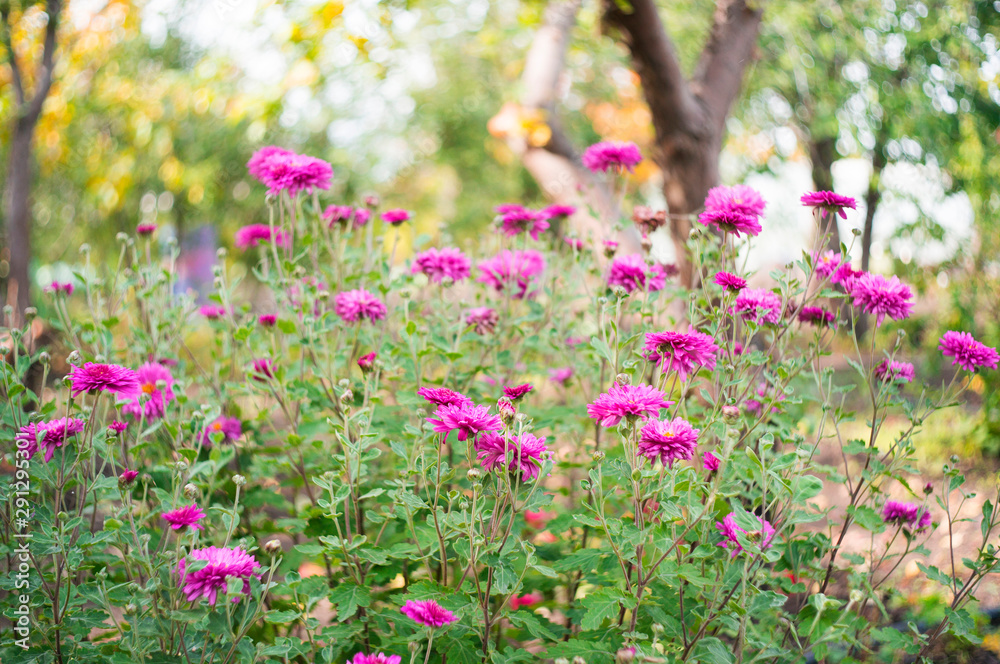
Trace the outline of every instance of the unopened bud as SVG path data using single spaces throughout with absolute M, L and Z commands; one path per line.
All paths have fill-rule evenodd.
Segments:
M 635 658 L 635 647 L 626 647 L 628 648 L 623 648 L 617 651 L 615 657 L 615 664 L 631 664 Z
M 263 548 L 265 553 L 271 556 L 274 556 L 283 551 L 283 548 L 280 541 L 276 539 L 272 539 L 265 543 Z
M 339 397 L 341 402 L 346 404 L 353 402 L 354 397 L 353 393 L 350 389 L 346 389 Z
M 24 314 L 25 320 L 29 322 L 33 320 L 37 315 L 37 309 L 34 307 L 26 307 L 24 310 Z
M 721 411 L 723 419 L 730 424 L 734 423 L 740 418 L 740 411 L 738 407 L 731 405 L 727 405 L 722 407 Z
M 592 457 L 593 461 L 599 463 L 605 459 L 606 455 L 605 451 L 599 450 L 593 451 Z
M 243 476 L 238 474 L 233 476 L 233 481 L 236 486 L 242 486 L 246 484 L 246 478 Z
M 179 461 L 174 464 L 175 470 L 179 473 L 185 472 L 188 468 L 188 464 L 184 461 Z
M 78 365 L 81 361 L 82 358 L 80 353 L 76 349 L 69 354 L 67 358 L 67 362 L 72 365 Z
M 575 655 L 572 661 L 572 664 L 587 664 L 586 659 L 579 655 Z
M 510 425 L 513 421 L 517 413 L 516 409 L 511 400 L 506 397 L 500 397 L 497 402 L 497 409 L 501 419 L 505 425 Z
M 570 664 L 570 660 L 567 659 L 567 658 L 561 657 L 553 660 L 553 664 Z
M 933 485 L 931 482 L 927 482 L 924 487 L 923 491 L 925 495 L 929 495 L 933 493 Z
M 647 235 L 643 235 L 641 239 L 641 245 L 644 250 L 649 251 L 652 247 L 653 243 L 651 238 Z
M 197 487 L 193 483 L 189 483 L 184 486 L 183 492 L 185 496 L 189 499 L 194 499 L 198 496 L 199 492 Z
M 467 478 L 469 481 L 474 483 L 479 481 L 482 476 L 482 471 L 475 468 L 471 468 L 467 473 Z
M 631 378 L 628 374 L 620 373 L 615 378 L 615 383 L 620 386 L 629 385 L 631 382 Z
M 218 248 L 220 249 L 217 249 L 216 255 L 219 259 L 223 259 L 227 256 L 227 252 L 226 248 L 222 247 Z

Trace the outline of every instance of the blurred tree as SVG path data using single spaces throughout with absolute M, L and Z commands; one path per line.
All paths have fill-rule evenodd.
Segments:
M 44 104 L 52 87 L 56 65 L 57 33 L 63 5 L 61 0 L 47 0 L 44 4 L 31 2 L 23 4 L 4 0 L 0 4 L 0 15 L 4 54 L 10 73 L 10 79 L 15 98 L 4 194 L 4 208 L 7 256 L 0 255 L 0 264 L 7 262 L 10 270 L 6 275 L 6 300 L 20 316 L 30 301 L 29 261 L 31 254 L 31 219 L 30 201 L 34 179 L 33 144 L 35 133 Z M 45 28 L 34 29 L 42 20 Z M 18 43 L 15 47 L 15 33 Z

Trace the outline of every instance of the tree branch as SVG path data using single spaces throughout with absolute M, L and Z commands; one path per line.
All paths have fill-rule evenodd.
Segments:
M 605 0 L 605 18 L 608 23 L 618 27 L 624 33 L 623 38 L 630 51 L 635 71 L 639 75 L 644 93 L 652 114 L 654 126 L 659 137 L 664 137 L 677 132 L 696 133 L 703 121 L 704 114 L 686 80 L 674 47 L 660 19 L 654 0 L 633 0 L 631 13 L 624 12 L 614 0 Z
M 0 18 L 2 18 L 3 28 L 3 43 L 7 53 L 7 57 L 9 65 L 12 71 L 12 80 L 15 91 L 18 107 L 22 107 L 25 103 L 25 94 L 20 69 L 14 49 L 11 37 L 11 27 L 9 21 L 9 3 L 3 3 L 3 7 L 0 10 Z
M 28 109 L 25 115 L 28 120 L 33 123 L 38 119 L 53 82 L 54 64 L 54 57 L 57 46 L 57 30 L 59 17 L 62 7 L 62 0 L 48 0 L 46 10 L 48 19 L 47 23 L 42 57 L 38 67 L 36 88 Z
M 718 0 L 711 35 L 702 52 L 692 83 L 695 94 L 702 102 L 712 121 L 721 128 L 724 124 L 727 116 L 740 91 L 744 72 L 753 57 L 761 20 L 761 10 L 750 8 L 745 0 Z

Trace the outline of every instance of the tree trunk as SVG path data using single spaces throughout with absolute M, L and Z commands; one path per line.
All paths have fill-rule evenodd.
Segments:
M 834 187 L 832 173 L 832 166 L 835 159 L 835 137 L 813 138 L 809 144 L 813 185 L 817 191 L 833 191 Z M 836 214 L 827 214 L 819 223 L 817 230 L 821 235 L 829 233 L 826 248 L 836 253 L 840 253 L 841 240 Z
M 27 123 L 23 117 L 16 122 L 10 146 L 7 183 L 4 194 L 6 226 L 8 260 L 10 269 L 6 282 L 6 300 L 19 315 L 30 305 L 30 282 L 29 263 L 31 255 L 30 234 L 30 200 L 32 177 L 32 139 L 35 123 Z
M 881 198 L 881 190 L 880 185 L 881 175 L 886 165 L 886 160 L 884 152 L 886 137 L 880 133 L 879 139 L 876 143 L 872 158 L 872 172 L 865 198 L 866 206 L 866 214 L 862 237 L 862 249 L 861 270 L 869 271 L 873 236 L 874 217 Z

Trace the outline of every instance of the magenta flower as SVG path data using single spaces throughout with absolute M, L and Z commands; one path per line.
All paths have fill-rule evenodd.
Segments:
M 571 379 L 574 374 L 574 371 L 572 367 L 560 367 L 562 368 L 550 369 L 549 372 L 549 377 L 554 382 L 564 385 Z
M 575 348 L 588 342 L 588 339 L 584 337 L 571 336 L 566 338 L 565 343 L 570 348 Z
M 854 306 L 861 308 L 867 313 L 876 317 L 876 327 L 880 326 L 886 316 L 896 320 L 901 320 L 909 317 L 913 310 L 913 304 L 910 300 L 913 296 L 911 290 L 896 277 L 887 278 L 878 274 L 864 273 L 851 284 L 849 293 L 854 299 Z
M 540 591 L 536 590 L 528 594 L 519 596 L 515 595 L 510 598 L 509 602 L 510 610 L 515 611 L 522 607 L 528 607 L 538 603 L 544 600 L 544 596 Z
M 755 515 L 749 515 L 760 522 L 761 526 L 760 531 L 748 532 L 738 526 L 732 513 L 729 513 L 722 522 L 717 522 L 716 526 L 724 537 L 723 541 L 717 545 L 732 549 L 731 557 L 735 557 L 744 550 L 738 540 L 737 533 L 743 533 L 749 541 L 758 543 L 762 550 L 770 548 L 775 531 L 771 524 L 766 520 Z
M 500 231 L 510 238 L 523 233 L 527 233 L 537 242 L 541 233 L 547 230 L 550 226 L 546 216 L 539 212 L 514 204 L 509 204 L 496 207 L 500 222 Z
M 237 417 L 220 416 L 207 426 L 202 436 L 202 445 L 210 448 L 212 444 L 211 435 L 215 433 L 221 433 L 223 437 L 220 443 L 227 444 L 231 444 L 237 441 L 242 435 L 242 428 L 241 421 Z
M 705 210 L 699 216 L 699 222 L 707 226 L 713 225 L 738 237 L 742 233 L 752 236 L 759 234 L 762 229 L 758 218 L 763 214 L 766 204 L 759 192 L 745 185 L 737 185 L 733 187 L 719 186 L 710 189 L 705 200 Z
M 630 293 L 636 290 L 646 290 L 653 292 L 663 289 L 666 283 L 666 274 L 662 266 L 655 264 L 651 266 L 647 264 L 644 258 L 638 254 L 631 254 L 614 260 L 610 266 L 607 278 L 608 287 L 620 286 Z
M 224 316 L 226 313 L 225 307 L 218 305 L 205 305 L 199 308 L 199 313 L 206 318 L 210 320 L 215 320 Z
M 260 382 L 266 382 L 275 378 L 273 362 L 269 359 L 265 358 L 261 358 L 253 360 L 252 367 L 252 371 L 250 377 L 254 380 Z
M 604 255 L 608 258 L 612 258 L 615 254 L 619 246 L 619 242 L 612 240 L 605 240 L 602 244 L 604 251 Z
M 599 422 L 602 427 L 616 427 L 623 418 L 631 420 L 638 419 L 645 419 L 658 416 L 660 409 L 672 406 L 673 402 L 667 400 L 664 393 L 650 386 L 644 385 L 620 385 L 616 383 L 605 393 L 598 396 L 593 403 L 587 406 L 588 415 Z
M 247 163 L 248 170 L 251 175 L 263 183 L 267 183 L 265 179 L 268 175 L 268 164 L 271 159 L 278 156 L 285 156 L 294 155 L 294 152 L 275 146 L 267 146 L 255 152 Z
M 577 251 L 582 251 L 585 246 L 582 240 L 572 237 L 564 237 L 564 242 L 570 246 L 573 249 Z
M 386 655 L 380 652 L 367 655 L 363 653 L 359 652 L 354 657 L 349 664 L 401 664 L 401 657 L 398 655 Z
M 692 459 L 697 445 L 697 440 L 700 430 L 693 428 L 690 423 L 678 417 L 668 421 L 655 420 L 651 421 L 643 427 L 638 445 L 638 453 L 648 459 L 653 465 L 658 458 L 664 466 L 671 467 L 674 461 Z
M 335 297 L 335 311 L 344 321 L 354 322 L 366 319 L 373 322 L 384 319 L 387 313 L 387 309 L 385 305 L 378 297 L 364 289 L 357 289 L 341 292 Z
M 154 223 L 139 223 L 136 228 L 136 233 L 143 237 L 150 237 L 156 230 L 158 226 Z
M 968 371 L 974 372 L 981 367 L 996 369 L 1000 360 L 997 350 L 978 341 L 968 332 L 948 331 L 940 338 L 939 347 L 945 357 L 953 357 L 952 366 L 958 366 Z
M 360 357 L 357 362 L 359 367 L 363 373 L 367 373 L 373 369 L 377 354 L 374 351 L 370 353 Z
M 258 322 L 261 326 L 268 327 L 273 327 L 276 323 L 277 319 L 276 315 L 272 314 L 263 314 L 258 317 Z
M 915 377 L 915 371 L 914 367 L 911 363 L 892 361 L 891 363 L 886 359 L 876 367 L 875 372 L 876 377 L 882 382 L 897 383 L 910 383 Z
M 521 481 L 533 480 L 538 477 L 542 462 L 542 455 L 547 452 L 546 439 L 537 437 L 530 433 L 523 433 L 519 436 L 513 436 L 509 439 L 492 431 L 484 434 L 477 439 L 475 446 L 481 464 L 485 470 L 490 471 L 506 466 L 508 471 L 521 470 Z
M 83 393 L 91 394 L 104 391 L 114 393 L 124 398 L 135 397 L 140 390 L 138 374 L 133 370 L 119 365 L 88 363 L 81 368 L 74 365 L 69 376 L 71 383 L 71 394 L 74 398 Z
M 557 204 L 553 204 L 541 210 L 541 214 L 547 219 L 560 218 L 567 218 L 576 213 L 577 209 L 575 206 Z
M 686 381 L 689 374 L 697 372 L 700 367 L 714 369 L 717 361 L 716 356 L 719 350 L 712 336 L 697 331 L 687 332 L 668 331 L 660 333 L 647 333 L 644 349 L 646 358 L 650 361 L 660 363 L 665 372 L 676 371 L 681 381 Z
M 900 526 L 904 525 L 915 526 L 915 530 L 925 530 L 931 523 L 932 517 L 927 510 L 923 509 L 919 505 L 889 500 L 883 505 L 883 518 L 884 522 Z
M 122 412 L 130 415 L 136 419 L 145 418 L 148 422 L 162 417 L 165 413 L 166 405 L 174 399 L 174 394 L 172 390 L 173 379 L 169 369 L 158 363 L 153 362 L 144 364 L 137 370 L 140 392 L 121 407 Z M 143 394 L 147 395 L 146 401 L 140 400 Z M 161 382 L 165 385 L 161 388 L 156 384 Z
M 381 218 L 384 222 L 393 226 L 397 226 L 411 219 L 411 213 L 406 210 L 397 208 L 385 211 L 381 214 Z
M 436 601 L 430 600 L 408 600 L 401 609 L 401 612 L 416 622 L 429 627 L 437 628 L 457 621 L 457 617 L 452 612 L 445 609 L 439 605 Z
M 827 278 L 832 276 L 844 261 L 842 255 L 831 250 L 827 250 L 821 255 L 814 256 L 815 271 L 818 278 Z
M 45 292 L 54 293 L 64 293 L 68 296 L 74 292 L 74 287 L 73 283 L 69 282 L 62 283 L 57 281 L 54 281 L 44 288 Z
M 714 455 L 711 451 L 707 451 L 702 455 L 703 463 L 703 468 L 711 472 L 717 471 L 720 466 L 720 459 Z
M 121 433 L 127 429 L 128 425 L 127 423 L 115 420 L 117 421 L 112 421 L 112 423 L 108 425 L 108 430 L 117 434 Z
M 821 211 L 821 217 L 825 217 L 829 213 L 839 214 L 843 219 L 847 219 L 845 208 L 856 209 L 856 203 L 855 199 L 847 196 L 840 195 L 830 191 L 818 191 L 804 194 L 800 199 L 804 206 L 812 207 Z
M 848 262 L 843 262 L 836 267 L 830 277 L 831 284 L 840 285 L 849 294 L 858 278 L 866 273 L 859 270 L 854 270 Z
M 180 530 L 185 528 L 189 528 L 197 530 L 203 530 L 203 526 L 198 523 L 199 521 L 207 516 L 196 504 L 192 504 L 162 514 L 162 518 L 169 523 L 173 530 Z
M 439 406 L 449 406 L 454 405 L 470 407 L 474 405 L 473 401 L 468 397 L 462 394 L 446 388 L 426 387 L 418 389 L 417 394 L 422 397 L 430 403 Z
M 731 291 L 739 291 L 747 286 L 746 280 L 734 274 L 728 272 L 720 271 L 715 276 L 713 280 L 715 284 L 720 285 L 723 289 Z
M 427 418 L 428 422 L 434 425 L 434 431 L 447 435 L 452 431 L 456 431 L 458 440 L 463 442 L 470 436 L 474 437 L 479 433 L 485 431 L 498 431 L 503 427 L 499 416 L 490 414 L 487 406 L 471 404 L 450 404 L 440 406 L 435 414 L 435 418 Z
M 637 145 L 631 142 L 606 141 L 597 143 L 588 147 L 582 156 L 582 164 L 589 170 L 594 173 L 612 170 L 620 173 L 626 171 L 632 172 L 637 165 L 642 161 L 643 157 Z
M 278 228 L 272 229 L 269 225 L 263 224 L 252 224 L 243 227 L 238 230 L 234 237 L 234 244 L 237 248 L 244 249 L 257 246 L 262 243 L 268 243 L 273 241 L 277 246 L 282 247 L 290 246 L 290 238 L 285 232 Z
M 488 334 L 493 332 L 499 320 L 499 316 L 494 309 L 486 307 L 477 307 L 469 310 L 466 314 L 466 324 L 474 327 L 474 331 L 478 334 L 483 335 Z
M 371 213 L 368 209 L 361 207 L 355 208 L 351 206 L 331 205 L 322 212 L 322 218 L 326 221 L 329 229 L 338 224 L 345 227 L 350 226 L 355 229 L 361 228 L 367 224 L 370 219 Z
M 188 601 L 195 602 L 202 598 L 208 598 L 210 605 L 215 606 L 219 592 L 225 593 L 229 578 L 234 577 L 243 580 L 243 594 L 249 596 L 250 592 L 249 577 L 254 576 L 260 577 L 261 573 L 256 571 L 260 566 L 253 556 L 238 548 L 221 548 L 212 546 L 193 550 L 189 554 L 190 559 L 207 561 L 207 565 L 188 574 L 186 570 L 186 559 L 179 560 L 176 569 L 179 579 L 179 585 Z
M 477 281 L 492 287 L 498 292 L 503 292 L 509 288 L 514 299 L 523 299 L 534 294 L 528 292 L 538 276 L 545 271 L 545 260 L 541 253 L 533 250 L 517 251 L 504 250 L 496 256 L 479 263 L 478 267 L 481 273 Z
M 295 196 L 301 191 L 312 193 L 315 189 L 326 190 L 330 188 L 333 172 L 331 165 L 327 162 L 310 156 L 297 154 L 283 150 L 277 149 L 255 164 L 254 160 L 263 151 L 258 151 L 248 164 L 256 178 L 269 187 L 269 194 L 276 195 L 285 190 L 291 198 Z
M 785 400 L 785 395 L 774 387 L 765 382 L 760 382 L 756 391 L 756 398 L 747 399 L 744 405 L 747 412 L 758 415 L 761 413 L 765 401 L 772 403 L 770 413 L 777 413 L 781 411 L 776 404 Z
M 119 476 L 119 486 L 122 488 L 128 488 L 135 480 L 138 476 L 138 471 L 128 469 L 124 469 L 122 473 Z
M 835 314 L 820 307 L 806 306 L 802 308 L 797 317 L 799 322 L 807 323 L 819 326 L 835 326 Z
M 777 324 L 780 320 L 782 313 L 781 297 L 772 291 L 764 289 L 747 289 L 740 292 L 737 297 L 732 312 L 740 316 L 745 320 L 754 322 L 758 324 Z
M 86 421 L 82 419 L 63 418 L 49 421 L 30 423 L 21 427 L 15 437 L 17 449 L 25 451 L 28 459 L 32 459 L 40 448 L 44 450 L 44 462 L 50 462 L 56 449 L 63 446 L 68 439 L 81 433 L 86 428 Z
M 455 282 L 461 281 L 469 277 L 471 272 L 471 262 L 458 248 L 446 248 L 440 249 L 432 248 L 415 256 L 411 270 L 413 274 L 421 273 L 427 275 L 430 280 L 440 284 L 446 279 L 450 279 Z
M 522 385 L 511 387 L 503 387 L 503 394 L 505 396 L 513 401 L 517 401 L 524 397 L 527 394 L 532 391 L 533 388 L 531 384 L 522 384 Z

